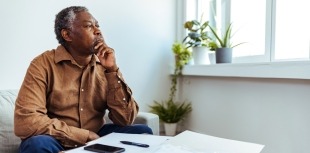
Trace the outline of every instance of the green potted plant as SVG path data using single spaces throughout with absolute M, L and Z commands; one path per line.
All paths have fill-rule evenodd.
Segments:
M 191 57 L 191 53 L 190 52 L 183 44 L 179 43 L 174 43 L 172 47 L 173 52 L 175 56 L 175 66 L 174 73 L 172 76 L 171 81 L 171 85 L 169 99 L 166 101 L 159 102 L 154 100 L 154 104 L 150 106 L 150 111 L 158 115 L 160 120 L 164 123 L 164 124 L 166 135 L 175 135 L 177 126 L 177 123 L 184 119 L 192 110 L 191 103 L 185 102 L 179 102 L 175 101 L 175 95 L 177 88 L 178 79 L 182 74 L 182 72 L 184 65 L 188 63 Z M 167 129 L 172 127 L 172 130 Z
M 209 27 L 215 38 L 215 40 L 209 43 L 211 50 L 215 50 L 216 52 L 216 63 L 231 63 L 232 61 L 232 48 L 233 48 L 244 43 L 241 43 L 234 45 L 231 43 L 232 33 L 232 26 L 231 22 L 225 31 L 222 37 L 217 33 L 215 29 L 210 26 Z
M 192 21 L 186 21 L 184 24 L 184 28 L 188 30 L 189 32 L 185 38 L 183 39 L 183 43 L 185 43 L 187 48 L 193 47 L 204 46 L 208 46 L 208 44 L 211 39 L 208 35 L 208 33 L 206 30 L 209 24 L 209 21 L 206 21 L 202 23 L 198 22 L 200 21 L 194 20 L 190 20 Z
M 209 25 L 209 21 L 201 22 L 200 20 L 200 22 L 196 20 L 192 20 L 184 23 L 184 27 L 188 32 L 187 36 L 183 39 L 183 43 L 187 46 L 185 47 L 192 49 L 193 57 L 194 64 L 198 65 L 205 64 L 210 64 L 209 53 L 210 53 L 209 46 L 210 41 L 211 43 L 211 38 L 209 37 L 209 33 L 210 33 L 207 28 Z

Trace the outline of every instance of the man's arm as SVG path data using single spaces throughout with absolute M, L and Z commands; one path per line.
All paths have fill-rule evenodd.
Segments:
M 108 83 L 108 92 L 107 103 L 109 111 L 109 117 L 113 122 L 115 124 L 121 125 L 123 126 L 132 124 L 137 114 L 139 108 L 137 104 L 132 96 L 132 92 L 128 86 L 125 82 L 122 76 L 116 63 L 115 53 L 113 49 L 107 46 L 104 40 L 96 45 L 94 49 L 98 51 L 97 56 L 99 59 L 101 64 L 106 70 L 106 76 Z
M 115 124 L 121 125 L 123 126 L 132 124 L 138 112 L 139 108 L 137 104 L 132 96 L 132 93 L 130 89 L 122 77 L 122 75 L 119 70 L 115 72 L 106 73 L 106 75 L 108 83 L 108 92 L 107 103 L 109 110 L 109 117 L 113 122 Z
M 83 145 L 88 141 L 90 131 L 71 126 L 68 126 L 65 122 L 61 121 L 56 118 L 50 119 L 47 114 L 48 111 L 46 107 L 47 105 L 47 89 L 48 84 L 47 80 L 49 79 L 46 70 L 41 65 L 42 60 L 35 59 L 30 65 L 28 69 L 23 83 L 21 87 L 16 101 L 14 119 L 14 131 L 17 136 L 24 139 L 37 135 L 44 135 L 42 134 L 50 135 L 54 137 L 61 142 L 64 146 L 68 147 L 72 147 L 76 145 Z

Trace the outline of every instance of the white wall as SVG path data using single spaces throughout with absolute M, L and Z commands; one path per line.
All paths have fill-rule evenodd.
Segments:
M 176 36 L 176 6 L 177 0 L 126 0 L 70 1 L 56 0 L 52 1 L 42 0 L 12 0 L 8 1 L 0 1 L 0 17 L 1 21 L 0 28 L 0 89 L 8 89 L 19 88 L 30 61 L 45 50 L 55 48 L 57 43 L 53 30 L 54 15 L 63 8 L 72 5 L 86 5 L 99 22 L 108 44 L 116 50 L 117 59 L 126 80 L 133 90 L 135 97 L 140 104 L 142 110 L 148 110 L 147 104 L 151 104 L 155 100 L 165 100 L 168 96 L 170 82 L 168 76 L 172 58 L 171 51 L 171 46 Z M 220 137 L 252 142 L 266 145 L 262 153 L 305 153 L 310 151 L 310 93 L 310 80 L 236 78 L 204 77 L 192 77 L 186 76 L 180 91 L 181 98 L 190 100 L 193 105 L 193 111 L 186 122 L 185 127 L 191 130 Z
M 191 130 L 215 136 L 232 139 L 262 144 L 266 145 L 261 153 L 309 153 L 310 147 L 310 91 L 310 80 L 276 79 L 235 78 L 223 77 L 199 77 L 187 76 L 183 78 L 183 83 L 180 91 L 183 99 L 187 99 L 191 101 L 193 106 L 193 111 L 187 120 L 185 127 Z
M 53 28 L 55 16 L 57 12 L 66 7 L 73 5 L 79 5 L 86 6 L 99 22 L 101 29 L 108 44 L 115 49 L 119 66 L 127 82 L 133 90 L 135 99 L 140 103 L 141 110 L 148 110 L 147 103 L 151 103 L 155 100 L 167 99 L 170 81 L 168 77 L 172 54 L 171 49 L 171 44 L 175 41 L 176 33 L 175 27 L 176 25 L 176 0 L 111 0 L 89 1 L 75 0 L 71 1 L 55 0 L 51 1 L 45 0 L 29 0 L 25 1 L 19 0 L 11 0 L 9 1 L 0 1 L 0 17 L 1 21 L 0 28 L 0 89 L 12 89 L 19 88 L 21 84 L 27 68 L 31 60 L 36 56 L 46 50 L 56 48 L 58 44 L 56 40 Z

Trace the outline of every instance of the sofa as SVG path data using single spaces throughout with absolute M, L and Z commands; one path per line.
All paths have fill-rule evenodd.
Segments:
M 16 137 L 13 130 L 14 130 L 13 124 L 14 122 L 14 114 L 15 102 L 18 92 L 18 90 L 0 90 L 0 153 L 16 153 L 18 152 L 18 148 L 21 141 L 20 138 Z M 157 115 L 155 114 L 150 113 L 146 112 L 139 112 L 135 121 L 133 122 L 136 124 L 147 124 L 153 131 L 154 135 L 159 135 L 159 119 Z M 107 119 L 106 117 L 107 122 L 111 122 Z

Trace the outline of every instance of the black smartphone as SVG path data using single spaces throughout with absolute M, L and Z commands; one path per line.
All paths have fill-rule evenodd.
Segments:
M 125 148 L 118 147 L 112 146 L 101 144 L 94 144 L 92 145 L 91 145 L 84 147 L 84 151 L 85 150 L 101 153 L 117 153 L 124 152 L 125 150 Z

